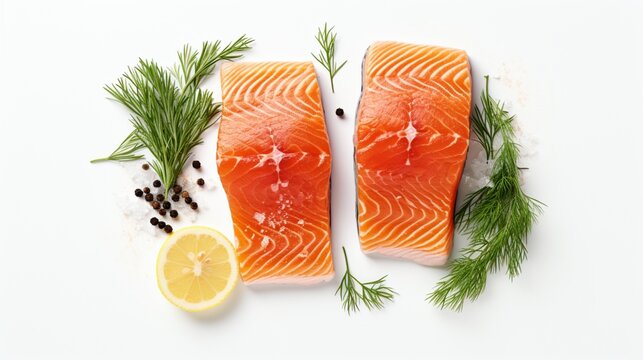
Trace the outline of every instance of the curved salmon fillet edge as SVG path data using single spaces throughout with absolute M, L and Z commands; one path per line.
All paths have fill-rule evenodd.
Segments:
M 332 250 L 332 228 L 331 224 L 332 218 L 331 209 L 332 197 L 331 199 L 332 173 L 332 152 L 323 102 L 321 98 L 321 90 L 319 86 L 319 78 L 312 61 L 296 62 L 289 62 L 274 61 L 270 62 L 227 63 L 222 65 L 220 73 L 220 82 L 223 89 L 223 83 L 224 73 L 227 68 L 233 68 L 237 65 L 246 64 L 259 64 L 268 65 L 273 64 L 308 65 L 312 68 L 315 75 L 315 82 L 318 89 L 318 95 L 315 100 L 320 106 L 326 140 L 329 149 L 328 158 L 329 164 L 328 185 L 328 240 L 329 256 L 330 262 L 325 273 L 313 276 L 268 276 L 259 278 L 255 277 L 249 280 L 241 279 L 247 285 L 254 285 L 258 286 L 275 284 L 280 285 L 312 285 L 327 282 L 333 279 L 335 274 Z M 239 240 L 235 234 L 234 239 L 236 252 L 239 245 Z M 217 144 L 220 134 L 221 126 L 217 130 Z M 219 154 L 217 150 L 216 156 L 218 164 Z M 327 266 L 320 264 L 322 268 Z M 224 98 L 224 94 L 222 94 L 222 99 Z M 226 197 L 228 196 L 226 191 Z
M 457 185 L 452 202 L 454 209 L 452 219 L 452 232 L 451 236 L 452 240 L 448 242 L 446 251 L 442 254 L 427 253 L 426 251 L 404 248 L 397 248 L 381 247 L 371 250 L 365 249 L 361 240 L 359 216 L 359 194 L 357 161 L 358 127 L 358 116 L 361 103 L 364 94 L 364 90 L 366 75 L 365 63 L 370 50 L 375 46 L 385 44 L 408 45 L 418 45 L 414 44 L 391 41 L 377 41 L 368 46 L 362 59 L 361 67 L 362 77 L 360 92 L 360 96 L 355 111 L 355 121 L 353 141 L 353 160 L 355 179 L 355 213 L 358 238 L 362 252 L 370 256 L 378 256 L 402 259 L 408 259 L 425 266 L 442 266 L 446 264 L 451 254 L 453 246 L 453 238 L 455 234 L 455 227 L 454 218 L 456 213 L 455 208 L 459 194 L 459 185 L 461 181 L 465 165 L 468 158 L 468 152 L 470 145 L 470 141 L 468 141 L 464 159 L 457 175 Z M 454 50 L 461 51 L 468 59 L 469 57 L 465 50 L 439 46 L 446 50 Z M 473 105 L 473 101 L 471 98 L 469 112 L 470 116 Z M 469 77 L 471 80 L 471 65 L 468 61 L 469 70 Z M 473 90 L 473 84 L 470 89 Z

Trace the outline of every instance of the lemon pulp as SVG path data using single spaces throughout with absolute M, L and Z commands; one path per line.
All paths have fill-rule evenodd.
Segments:
M 217 306 L 228 297 L 238 281 L 238 265 L 233 245 L 224 235 L 212 228 L 201 226 L 191 226 L 180 229 L 169 235 L 160 250 L 157 261 L 157 278 L 160 291 L 171 303 L 187 311 L 201 311 Z

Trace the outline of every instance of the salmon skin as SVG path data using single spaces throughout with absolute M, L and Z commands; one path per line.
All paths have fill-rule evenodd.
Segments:
M 469 144 L 469 118 L 471 106 L 471 83 L 469 62 L 465 51 L 440 47 L 387 42 L 377 42 L 368 49 L 363 64 L 363 90 L 358 110 L 354 142 L 356 168 L 358 227 L 361 247 L 364 252 L 411 259 L 421 264 L 438 266 L 445 264 L 450 254 L 454 229 L 454 206 Z
M 291 283 L 310 284 L 330 279 L 334 275 L 330 239 L 330 183 L 331 157 L 319 89 L 313 65 L 309 62 L 270 62 L 266 63 L 230 63 L 223 66 L 221 72 L 223 107 L 218 137 L 217 154 L 218 171 L 227 196 L 232 216 L 241 276 L 245 284 L 262 283 Z

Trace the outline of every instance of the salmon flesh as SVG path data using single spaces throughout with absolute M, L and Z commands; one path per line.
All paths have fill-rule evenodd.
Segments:
M 466 53 L 461 50 L 432 46 L 416 45 L 392 42 L 377 42 L 368 49 L 363 65 L 363 90 L 358 110 L 354 142 L 357 182 L 359 240 L 364 252 L 410 259 L 425 265 L 444 265 L 450 254 L 454 229 L 454 206 L 469 144 L 469 118 L 471 106 L 471 86 L 470 67 Z
M 271 62 L 267 63 L 230 63 L 223 66 L 221 72 L 223 107 L 218 137 L 217 154 L 218 171 L 227 196 L 232 216 L 241 276 L 245 283 L 293 283 L 310 284 L 330 279 L 334 274 L 331 254 L 330 233 L 329 195 L 331 156 L 319 89 L 313 65 L 309 62 Z

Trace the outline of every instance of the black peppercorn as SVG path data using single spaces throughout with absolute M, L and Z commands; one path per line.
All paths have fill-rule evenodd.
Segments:
M 187 197 L 184 199 L 186 204 L 191 204 L 193 200 L 192 199 L 192 198 L 188 196 L 189 197 Z
M 142 168 L 143 170 L 147 170 L 149 169 L 149 165 L 148 163 L 144 163 L 143 165 L 142 163 Z
M 148 193 L 148 194 L 145 195 L 145 199 L 147 202 L 151 202 L 153 199 L 154 198 L 153 195 Z
M 171 207 L 171 203 L 167 201 L 165 201 L 162 203 L 162 207 L 165 209 L 170 209 Z
M 158 188 L 159 187 L 161 186 L 161 182 L 160 180 L 156 180 L 153 182 L 153 186 Z
M 184 191 L 181 193 L 181 197 L 185 198 L 189 197 L 189 193 L 187 191 Z
M 178 216 L 178 211 L 176 210 L 171 210 L 170 213 L 170 217 L 175 218 Z
M 162 202 L 166 199 L 165 198 L 163 194 L 157 194 L 156 196 L 156 200 L 160 202 Z
M 161 216 L 165 216 L 167 212 L 165 211 L 167 210 L 162 208 L 158 210 L 158 212 Z
M 150 191 L 149 187 L 144 187 L 143 190 L 144 193 L 146 194 L 150 193 Z
M 172 233 L 173 229 L 171 225 L 167 225 L 164 227 L 164 231 L 169 234 L 170 233 Z
M 203 186 L 205 184 L 204 179 L 200 178 L 197 181 L 197 183 L 199 186 Z
M 160 229 L 164 229 L 162 228 L 166 227 L 166 223 L 163 221 L 159 221 L 157 225 Z
M 341 108 L 337 108 L 335 112 L 337 116 L 342 117 L 344 114 L 344 110 Z
M 135 189 L 135 193 L 134 191 L 135 196 L 140 197 L 143 195 L 143 191 L 140 189 Z
M 178 194 L 173 194 L 171 198 L 174 202 L 176 202 L 180 200 L 180 195 Z
M 192 202 L 191 204 L 190 202 L 190 206 L 193 210 L 197 210 L 198 208 L 198 203 L 196 202 Z
M 177 194 L 181 193 L 182 189 L 183 188 L 179 185 L 174 185 L 173 188 L 174 193 Z
M 155 226 L 159 223 L 159 219 L 155 217 L 153 217 L 150 219 L 150 223 L 154 226 Z
M 151 204 L 152 207 L 157 210 L 161 207 L 160 203 L 157 201 L 152 201 Z
M 201 163 L 197 160 L 194 160 L 192 163 L 193 168 L 198 169 L 201 167 Z

